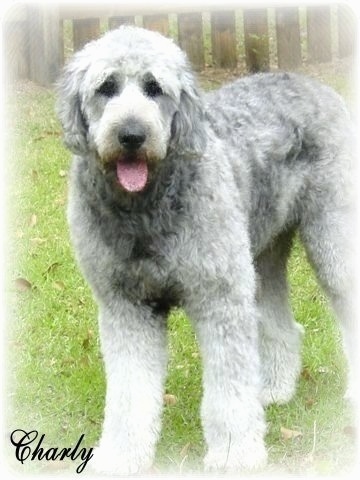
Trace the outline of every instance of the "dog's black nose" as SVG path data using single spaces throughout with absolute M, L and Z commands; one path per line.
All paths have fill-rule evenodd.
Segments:
M 118 137 L 120 143 L 125 149 L 130 151 L 134 151 L 138 149 L 142 146 L 146 139 L 146 135 L 145 128 L 141 125 L 134 122 L 130 122 L 121 128 L 119 132 Z

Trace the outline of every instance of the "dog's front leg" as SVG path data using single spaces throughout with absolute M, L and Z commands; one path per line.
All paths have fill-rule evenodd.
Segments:
M 102 352 L 104 359 L 107 385 L 105 415 L 99 447 L 95 451 L 91 466 L 99 473 L 127 475 L 146 471 L 153 463 L 156 443 L 160 429 L 160 421 L 163 393 L 163 384 L 166 371 L 166 335 L 165 320 L 154 314 L 150 308 L 142 306 L 134 306 L 125 300 L 114 304 L 109 308 L 100 308 L 100 332 Z
M 209 449 L 204 461 L 206 470 L 227 471 L 249 470 L 263 466 L 266 462 L 267 455 L 264 443 L 265 424 L 263 409 L 259 401 L 259 386 L 260 381 L 256 315 L 251 301 L 231 292 L 224 298 L 216 298 L 213 291 L 211 298 L 203 299 L 200 308 L 193 305 L 190 314 L 193 319 L 202 354 L 204 371 L 203 376 L 204 393 L 201 410 L 204 434 Z

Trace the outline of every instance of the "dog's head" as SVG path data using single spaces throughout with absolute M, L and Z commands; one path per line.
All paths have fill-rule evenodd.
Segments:
M 118 185 L 128 192 L 143 191 L 152 173 L 171 151 L 196 155 L 204 148 L 203 117 L 202 102 L 185 54 L 170 40 L 157 33 L 134 27 L 125 26 L 110 32 L 100 39 L 90 43 L 69 62 L 58 85 L 58 112 L 64 130 L 65 142 L 68 148 L 77 154 L 96 159 L 104 172 L 113 172 Z

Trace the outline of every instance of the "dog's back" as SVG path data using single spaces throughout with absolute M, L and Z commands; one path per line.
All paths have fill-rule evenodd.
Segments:
M 272 74 L 260 74 L 240 79 L 206 95 L 208 118 L 216 134 L 230 146 L 228 153 L 238 188 L 248 190 L 248 210 L 250 230 L 254 254 L 259 254 L 284 228 L 291 229 L 298 223 L 311 202 L 316 203 L 315 207 L 328 202 L 327 195 L 334 196 L 340 190 L 344 196 L 344 185 L 352 183 L 349 173 L 352 169 L 352 151 L 353 145 L 349 114 L 340 96 L 330 88 L 311 79 L 297 74 L 276 73 Z M 244 163 L 250 175 L 244 180 Z M 341 144 L 341 155 L 336 155 Z

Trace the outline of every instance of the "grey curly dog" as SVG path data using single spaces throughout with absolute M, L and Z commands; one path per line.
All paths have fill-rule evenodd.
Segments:
M 354 202 L 354 142 L 350 117 L 340 97 L 329 88 L 297 74 L 260 74 L 243 78 L 210 93 L 200 93 L 184 53 L 169 39 L 141 28 L 126 26 L 110 32 L 74 55 L 59 82 L 58 110 L 68 148 L 75 154 L 72 164 L 68 216 L 77 259 L 99 305 L 99 328 L 107 382 L 105 415 L 101 439 L 91 462 L 96 471 L 112 474 L 129 474 L 145 471 L 151 466 L 160 429 L 164 382 L 167 368 L 166 321 L 170 307 L 181 306 L 192 321 L 202 353 L 204 390 L 201 415 L 207 451 L 204 469 L 234 471 L 261 467 L 266 462 L 264 405 L 289 401 L 294 393 L 301 366 L 300 353 L 303 328 L 294 321 L 288 298 L 286 265 L 294 234 L 297 230 L 319 280 L 330 299 L 342 327 L 345 351 L 349 358 L 349 395 L 354 387 L 356 345 L 355 341 Z

